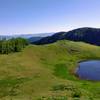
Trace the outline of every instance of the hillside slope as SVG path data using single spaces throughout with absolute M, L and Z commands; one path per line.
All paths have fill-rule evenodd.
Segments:
M 45 37 L 39 40 L 40 41 L 33 42 L 33 44 L 46 44 L 53 43 L 59 40 L 64 40 L 64 39 L 68 40 L 77 41 L 81 41 L 92 44 L 96 45 L 100 45 L 100 29 L 94 28 L 90 28 L 86 27 L 84 28 L 80 28 L 67 32 L 61 32 L 55 33 L 55 34 L 51 36 Z
M 97 88 L 100 87 L 100 82 L 95 82 L 79 80 L 74 74 L 74 70 L 76 66 L 78 61 L 90 59 L 100 59 L 100 47 L 95 46 L 79 42 L 61 41 L 59 41 L 53 44 L 38 46 L 34 45 L 30 45 L 25 48 L 22 52 L 12 54 L 4 55 L 0 55 L 0 100 L 68 100 L 73 99 L 76 97 L 80 98 L 80 100 L 88 100 L 92 99 L 95 100 L 99 100 L 100 96 L 100 90 Z M 57 99 L 52 99 L 52 98 L 56 98 Z

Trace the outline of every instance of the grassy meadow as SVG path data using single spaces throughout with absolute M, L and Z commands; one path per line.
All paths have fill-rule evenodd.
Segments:
M 100 100 L 100 82 L 88 81 L 78 79 L 75 75 L 75 68 L 76 68 L 79 61 L 85 60 L 96 59 L 100 59 L 100 47 L 87 44 L 80 42 L 73 42 L 65 40 L 66 41 L 59 41 L 55 43 L 46 45 L 30 45 L 26 47 L 23 51 L 17 53 L 13 53 L 6 55 L 7 54 L 0 55 L 0 100 Z

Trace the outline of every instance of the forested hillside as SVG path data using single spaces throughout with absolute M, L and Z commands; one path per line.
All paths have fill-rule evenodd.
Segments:
M 37 45 L 42 44 L 46 44 L 53 43 L 59 40 L 63 40 L 66 39 L 64 40 L 78 41 L 86 42 L 87 43 L 96 45 L 100 45 L 100 29 L 98 28 L 90 28 L 86 27 L 84 28 L 80 28 L 76 29 L 66 32 L 61 32 L 55 33 L 55 34 L 51 36 L 45 37 L 35 42 L 32 43 L 35 44 L 39 44 Z
M 28 43 L 26 39 L 21 38 L 17 38 L 15 39 L 5 40 L 1 40 L 0 43 L 0 53 L 3 54 L 7 54 L 13 52 L 18 52 L 22 50 L 27 44 L 28 46 Z

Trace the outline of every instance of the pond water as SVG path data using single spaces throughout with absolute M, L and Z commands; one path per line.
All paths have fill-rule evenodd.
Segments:
M 87 80 L 91 80 L 100 81 L 100 60 L 92 60 L 90 61 L 86 61 L 80 62 L 78 68 L 77 66 L 76 72 L 77 76 L 81 79 Z

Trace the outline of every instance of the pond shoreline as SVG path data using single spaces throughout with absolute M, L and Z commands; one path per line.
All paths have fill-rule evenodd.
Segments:
M 100 73 L 100 67 L 99 69 L 100 64 L 100 60 L 95 60 L 91 59 L 93 60 L 85 60 L 79 61 L 76 68 L 74 74 L 75 72 L 75 76 L 79 78 L 81 80 L 95 81 L 100 81 L 100 78 L 98 77 Z M 90 68 L 90 66 L 91 66 L 91 67 Z

